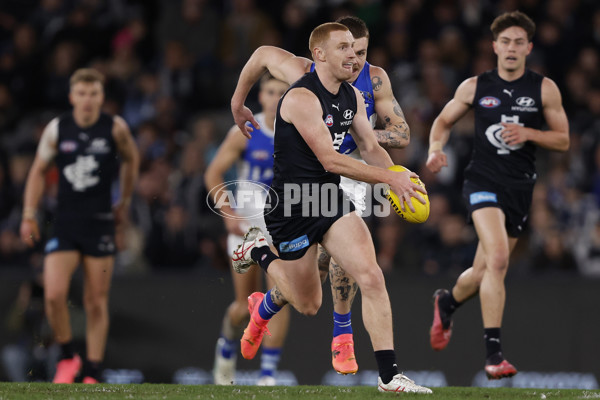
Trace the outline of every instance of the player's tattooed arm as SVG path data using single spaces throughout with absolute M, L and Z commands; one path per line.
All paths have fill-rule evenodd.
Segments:
M 410 142 L 410 130 L 402 110 L 392 91 L 391 83 L 386 73 L 382 69 L 378 68 L 372 72 L 377 71 L 377 75 L 373 75 L 371 80 L 374 92 L 375 104 L 375 110 L 379 117 L 383 123 L 383 127 L 374 130 L 378 141 L 381 146 L 385 148 L 405 148 Z
M 384 126 L 383 129 L 375 129 L 375 133 L 378 141 L 384 148 L 404 148 L 410 143 L 410 130 L 405 120 L 404 114 L 401 109 L 395 97 L 392 102 L 393 104 L 393 116 L 385 115 L 382 118 L 384 122 Z

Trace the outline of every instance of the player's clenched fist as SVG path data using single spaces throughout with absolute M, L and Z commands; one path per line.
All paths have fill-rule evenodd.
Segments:
M 30 247 L 33 247 L 37 241 L 39 241 L 40 237 L 38 224 L 36 220 L 32 218 L 27 218 L 22 220 L 20 227 L 20 236 L 22 241 Z
M 446 154 L 442 151 L 438 150 L 439 151 L 434 151 L 429 154 L 427 159 L 426 166 L 430 171 L 434 173 L 438 173 L 444 166 L 448 166 L 447 162 L 447 158 Z

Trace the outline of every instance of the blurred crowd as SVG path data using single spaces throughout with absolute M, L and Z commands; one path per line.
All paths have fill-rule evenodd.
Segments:
M 471 263 L 476 244 L 473 228 L 468 225 L 461 195 L 462 172 L 469 159 L 474 126 L 472 114 L 456 125 L 447 148 L 450 166 L 436 177 L 424 169 L 430 125 L 463 79 L 495 67 L 489 25 L 497 14 L 518 9 L 531 16 L 538 26 L 528 66 L 554 80 L 560 88 L 570 124 L 571 148 L 565 155 L 538 150 L 538 183 L 535 191 L 529 229 L 514 254 L 512 272 L 520 274 L 564 274 L 600 276 L 600 4 L 597 0 L 287 0 L 3 0 L 0 4 L 0 266 L 40 266 L 42 246 L 28 251 L 18 237 L 24 184 L 42 129 L 50 119 L 68 110 L 68 79 L 75 69 L 89 65 L 107 75 L 105 112 L 122 115 L 131 127 L 143 160 L 128 223 L 118 229 L 116 275 L 156 270 L 228 269 L 223 222 L 208 207 L 202 174 L 232 122 L 228 105 L 243 64 L 259 45 L 276 45 L 308 58 L 308 36 L 315 25 L 353 14 L 365 20 L 371 33 L 368 61 L 387 70 L 412 132 L 410 147 L 392 152 L 393 160 L 417 172 L 428 187 L 432 207 L 430 219 L 423 225 L 409 225 L 396 216 L 368 219 L 383 270 L 425 275 L 457 275 Z M 57 171 L 47 174 L 48 189 L 40 206 L 40 221 L 50 221 L 55 204 Z M 256 91 L 252 91 L 247 104 L 256 111 Z

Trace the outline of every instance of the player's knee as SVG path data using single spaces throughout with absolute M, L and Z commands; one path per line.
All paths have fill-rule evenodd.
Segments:
M 67 303 L 67 294 L 59 291 L 46 291 L 44 296 L 45 302 L 46 307 L 51 307 L 49 308 L 54 309 L 61 306 L 65 306 Z
M 371 291 L 385 291 L 385 281 L 382 270 L 376 264 L 371 268 L 369 268 L 355 278 L 360 288 L 362 293 L 367 293 Z
M 235 325 L 241 321 L 249 317 L 248 304 L 247 300 L 243 302 L 241 301 L 234 301 L 229 308 L 229 314 L 233 324 Z
M 490 254 L 487 258 L 487 269 L 495 272 L 502 273 L 506 272 L 508 267 L 509 257 L 509 251 L 502 249 L 497 249 Z
M 87 315 L 101 315 L 106 313 L 108 309 L 108 300 L 107 296 L 103 295 L 89 295 L 84 297 L 84 308 Z
M 296 305 L 296 310 L 302 314 L 308 316 L 315 316 L 320 308 L 321 304 L 321 300 L 319 299 L 309 299 L 311 300 L 304 301 Z

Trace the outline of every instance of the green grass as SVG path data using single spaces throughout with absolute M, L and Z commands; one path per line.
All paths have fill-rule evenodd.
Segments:
M 193 399 L 226 400 L 260 400 L 267 399 L 272 400 L 303 399 L 318 400 L 322 399 L 351 400 L 378 399 L 394 398 L 394 394 L 378 393 L 375 387 L 354 386 L 349 388 L 330 386 L 260 387 L 252 386 L 226 386 L 204 385 L 193 386 L 169 384 L 113 385 L 109 384 L 91 385 L 76 384 L 72 385 L 55 385 L 47 383 L 0 383 L 0 400 L 63 400 L 122 399 L 166 400 Z M 508 399 L 512 400 L 527 399 L 600 399 L 600 391 L 578 390 L 524 389 L 499 388 L 447 387 L 443 388 L 433 388 L 434 395 L 401 394 L 401 398 L 454 399 Z

